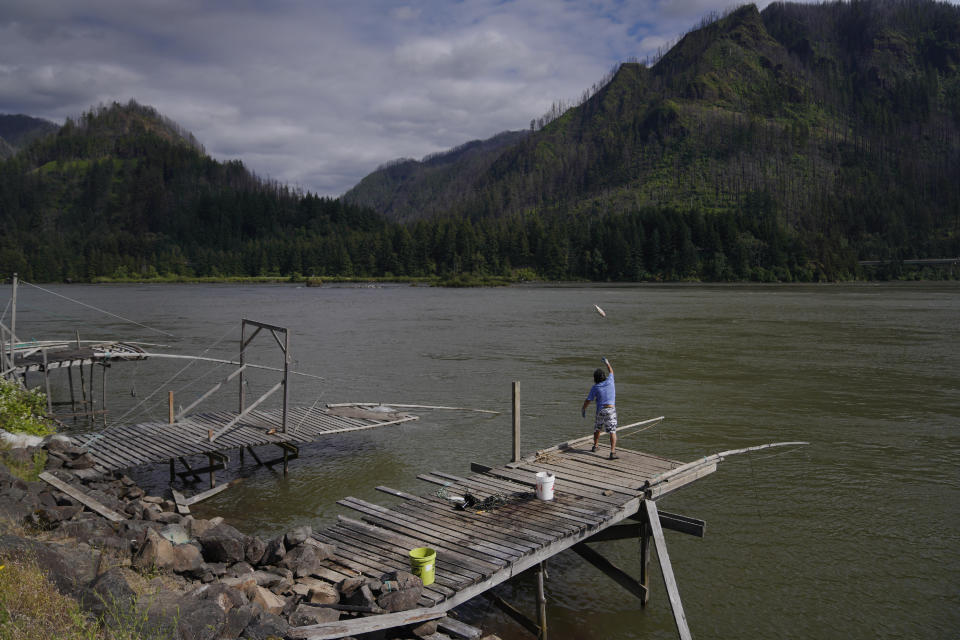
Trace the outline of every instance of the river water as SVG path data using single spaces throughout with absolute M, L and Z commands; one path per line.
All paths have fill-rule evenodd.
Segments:
M 731 457 L 712 475 L 661 501 L 661 508 L 708 521 L 703 540 L 667 531 L 667 542 L 689 623 L 695 638 L 957 638 L 960 618 L 960 285 L 899 284 L 737 285 L 530 286 L 462 290 L 404 286 L 303 288 L 293 285 L 66 285 L 19 289 L 17 328 L 21 338 L 120 339 L 159 343 L 150 350 L 218 358 L 237 357 L 241 317 L 289 327 L 294 369 L 324 378 L 296 377 L 291 387 L 291 404 L 375 401 L 494 409 L 503 415 L 420 410 L 418 422 L 332 437 L 303 448 L 287 478 L 248 463 L 230 472 L 244 482 L 194 508 L 202 516 L 222 515 L 244 532 L 269 536 L 301 523 L 322 527 L 350 511 L 335 502 L 346 495 L 390 505 L 377 484 L 423 494 L 436 488 L 415 478 L 430 469 L 466 475 L 471 461 L 501 465 L 511 453 L 511 382 L 520 380 L 524 453 L 590 433 L 578 410 L 603 355 L 616 369 L 621 424 L 666 415 L 662 426 L 621 439 L 621 445 L 686 461 L 718 451 L 778 441 L 807 440 L 810 446 Z M 644 610 L 628 593 L 570 552 L 551 560 L 547 586 L 550 638 L 676 638 L 669 605 L 655 561 L 651 602 Z M 177 404 L 185 405 L 232 370 L 229 366 L 156 359 L 113 365 L 106 375 L 108 422 L 165 419 L 167 390 L 174 390 Z M 464 608 L 463 617 L 506 639 L 530 637 L 483 602 Z M 599 550 L 636 577 L 639 573 L 638 542 L 600 544 Z M 497 592 L 534 615 L 533 579 L 523 576 Z M 283 361 L 276 343 L 265 335 L 255 340 L 249 360 L 277 366 Z M 136 478 L 160 492 L 167 480 L 165 466 L 138 471 Z M 252 374 L 248 399 L 275 384 L 276 373 Z M 235 408 L 236 388 L 216 394 L 207 407 Z M 51 292 L 141 323 L 148 329 L 55 296 Z M 61 400 L 66 392 L 62 375 L 53 379 Z M 0 290 L 0 305 L 9 299 L 10 285 Z

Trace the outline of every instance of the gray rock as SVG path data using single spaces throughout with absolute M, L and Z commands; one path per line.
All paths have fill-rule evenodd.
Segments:
M 436 633 L 439 625 L 439 620 L 431 620 L 412 627 L 410 630 L 412 634 L 420 638 L 428 638 Z
M 84 453 L 65 463 L 65 466 L 70 469 L 76 470 L 85 469 L 90 469 L 95 466 L 96 462 L 92 455 L 88 453 Z
M 78 587 L 82 585 L 75 560 L 64 553 L 59 547 L 45 545 L 39 542 L 13 535 L 2 535 L 0 539 L 0 555 L 8 557 L 14 556 L 31 557 L 44 572 L 62 594 L 69 595 L 75 594 Z
M 260 566 L 273 565 L 278 565 L 283 559 L 286 553 L 286 549 L 284 543 L 284 535 L 273 539 L 268 542 L 264 553 L 259 563 Z
M 183 544 L 187 543 L 190 539 L 190 535 L 186 529 L 182 524 L 170 524 L 158 530 L 160 534 L 174 545 Z
M 229 610 L 226 615 L 226 619 L 221 630 L 220 639 L 230 640 L 238 637 L 257 615 L 257 611 L 253 605 L 248 604 L 243 605 Z
M 383 592 L 376 600 L 377 605 L 389 612 L 396 612 L 416 608 L 422 592 L 422 587 L 414 587 L 395 591 Z
M 332 545 L 320 542 L 312 538 L 307 539 L 304 544 L 313 547 L 318 559 L 323 560 L 333 558 L 336 550 L 334 546 Z
M 296 577 L 304 577 L 318 572 L 323 567 L 322 562 L 318 557 L 314 547 L 305 545 L 301 545 L 287 552 L 279 564 L 279 566 L 287 568 L 294 572 Z
M 290 616 L 289 620 L 292 626 L 306 626 L 339 620 L 340 616 L 340 612 L 332 608 L 312 606 L 307 604 L 299 604 Z
M 257 565 L 262 559 L 266 549 L 267 544 L 263 540 L 255 536 L 249 538 L 245 547 L 245 560 L 252 565 Z
M 203 563 L 203 559 L 198 549 L 190 544 L 179 545 L 175 546 L 153 529 L 148 529 L 146 533 L 146 539 L 132 559 L 132 565 L 142 570 L 164 569 L 182 573 L 187 572 L 195 573 L 200 570 Z
M 152 596 L 148 596 L 146 604 L 148 636 L 163 638 L 175 637 L 184 640 L 214 640 L 238 636 L 222 635 L 227 619 L 226 613 L 212 600 L 182 595 L 170 592 L 161 592 Z
M 183 517 L 174 512 L 162 511 L 164 512 L 152 512 L 150 518 L 152 521 L 164 524 L 180 524 Z
M 102 574 L 80 592 L 79 601 L 82 608 L 97 617 L 102 618 L 105 624 L 112 627 L 122 625 L 124 620 L 133 609 L 136 595 L 119 568 L 114 567 Z
M 226 572 L 226 575 L 236 577 L 249 575 L 254 573 L 254 569 L 251 565 L 244 561 L 240 561 L 229 566 Z
M 45 529 L 52 529 L 57 527 L 62 522 L 71 519 L 83 511 L 83 507 L 70 507 L 46 506 L 39 509 L 36 513 L 38 517 L 40 528 Z
M 412 588 L 423 588 L 422 580 L 417 576 L 409 572 L 397 570 L 383 574 L 380 578 L 387 590 L 394 590 Z
M 344 602 L 350 605 L 357 606 L 372 607 L 377 605 L 377 601 L 370 588 L 367 584 L 363 584 L 360 588 L 356 590 L 350 595 L 343 598 Z
M 285 538 L 285 545 L 288 550 L 301 544 L 312 535 L 312 526 L 307 525 L 297 527 L 286 533 Z
M 85 468 L 83 469 L 73 469 L 72 472 L 75 477 L 83 481 L 89 481 L 97 478 L 101 476 L 100 472 L 95 469 L 91 468 Z
M 198 540 L 202 546 L 204 558 L 210 562 L 221 562 L 232 563 L 245 560 L 245 536 L 231 526 L 225 524 L 221 524 L 204 533 Z
M 67 436 L 60 434 L 54 434 L 44 438 L 42 446 L 50 452 L 57 452 L 76 455 L 82 454 L 83 450 L 78 448 L 73 440 Z
M 267 640 L 272 637 L 281 638 L 286 637 L 290 629 L 290 625 L 282 618 L 276 615 L 265 612 L 261 612 L 242 632 L 243 637 L 249 640 Z

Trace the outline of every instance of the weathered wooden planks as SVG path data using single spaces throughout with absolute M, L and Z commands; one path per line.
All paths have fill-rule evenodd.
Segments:
M 72 486 L 47 472 L 42 472 L 39 476 L 39 478 L 50 484 L 109 520 L 115 522 L 125 521 L 125 517 L 110 509 L 92 497 L 77 488 Z
M 418 418 L 414 415 L 386 422 L 335 416 L 318 409 L 295 408 L 290 411 L 287 434 L 278 431 L 282 423 L 279 410 L 262 410 L 251 407 L 242 418 L 237 412 L 222 411 L 194 414 L 176 423 L 149 422 L 132 425 L 116 425 L 99 432 L 75 436 L 78 443 L 89 451 L 99 465 L 108 470 L 115 470 L 194 455 L 207 455 L 235 448 L 287 443 L 296 444 L 309 442 L 323 436 L 403 423 Z M 215 442 L 210 442 L 210 433 L 215 433 Z

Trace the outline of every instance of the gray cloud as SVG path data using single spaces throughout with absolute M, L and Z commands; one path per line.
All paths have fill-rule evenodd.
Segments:
M 0 19 L 0 113 L 24 113 L 60 121 L 102 102 L 135 100 L 153 106 L 194 133 L 212 155 L 221 159 L 240 159 L 257 174 L 325 195 L 340 195 L 381 163 L 400 157 L 418 157 L 510 129 L 524 128 L 557 101 L 575 99 L 619 62 L 632 57 L 643 59 L 696 24 L 704 14 L 730 6 L 722 0 L 600 0 L 589 2 L 548 0 L 470 1 L 412 0 L 404 4 L 382 0 L 365 2 L 293 0 L 287 2 L 155 0 L 6 0 Z

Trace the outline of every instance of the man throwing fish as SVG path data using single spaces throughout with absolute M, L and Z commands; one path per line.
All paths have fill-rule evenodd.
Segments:
M 600 358 L 608 371 L 598 368 L 594 371 L 594 384 L 583 404 L 581 413 L 584 418 L 586 409 L 592 400 L 596 400 L 596 411 L 592 452 L 596 453 L 601 429 L 610 434 L 611 446 L 609 459 L 617 459 L 616 450 L 617 437 L 616 432 L 618 423 L 615 405 L 615 386 L 613 369 L 608 360 L 604 357 Z

